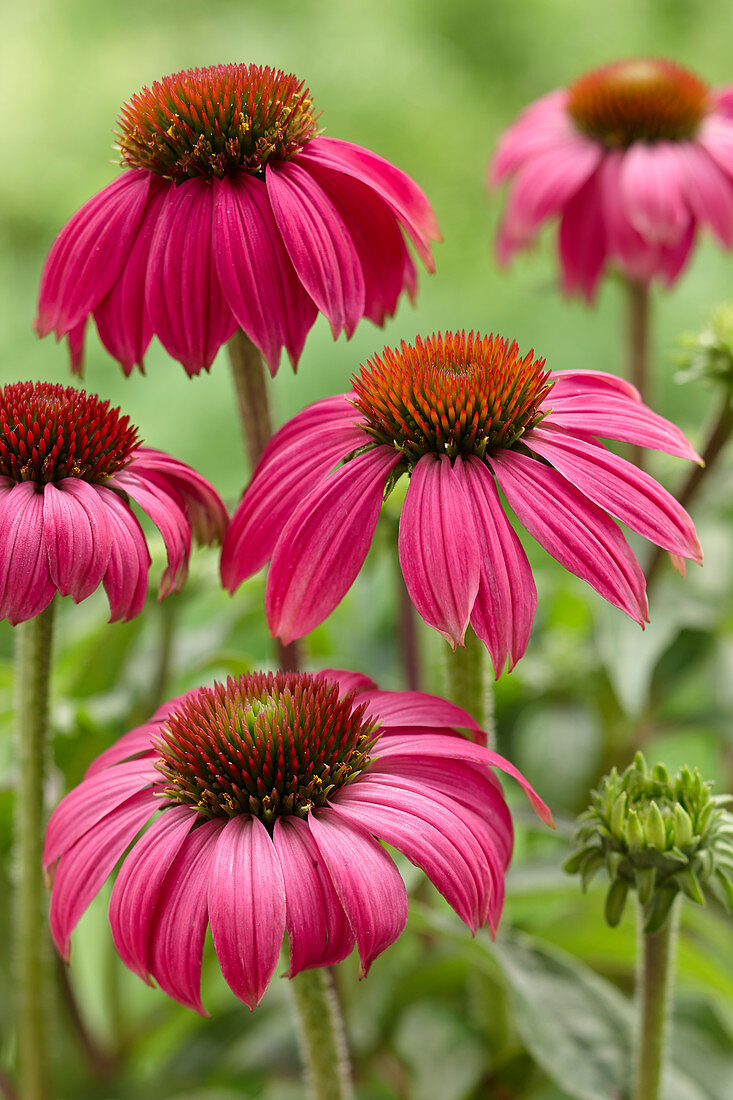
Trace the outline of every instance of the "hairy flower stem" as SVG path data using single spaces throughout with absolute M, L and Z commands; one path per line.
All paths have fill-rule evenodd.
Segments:
M 268 396 L 266 368 L 260 351 L 242 330 L 238 328 L 227 344 L 232 370 L 244 443 L 251 471 L 255 469 L 273 433 Z M 299 669 L 302 660 L 298 641 L 286 645 L 277 640 L 276 645 L 279 667 L 285 671 L 295 671 Z
M 679 502 L 686 510 L 697 495 L 703 478 L 708 475 L 733 432 L 733 389 L 727 386 L 720 409 L 702 454 L 703 465 L 694 465 L 680 490 L 676 495 Z M 646 573 L 647 579 L 647 591 L 649 591 L 663 561 L 666 555 L 665 551 L 657 547 L 652 553 Z
M 633 1100 L 657 1100 L 661 1097 L 660 1086 L 662 1081 L 671 992 L 673 985 L 676 945 L 678 932 L 680 897 L 678 896 L 665 922 L 656 933 L 644 933 L 643 928 L 649 913 L 648 906 L 639 906 L 639 945 L 637 959 L 636 991 L 640 1015 L 637 1039 Z
M 24 1100 L 45 1100 L 49 1096 L 47 1058 L 49 1043 L 47 1013 L 49 951 L 44 891 L 41 871 L 45 817 L 44 799 L 48 693 L 54 610 L 54 601 L 35 618 L 16 626 L 16 750 L 18 765 L 14 836 L 16 852 L 12 955 L 16 966 L 18 1061 L 19 1092 Z
M 446 694 L 449 699 L 469 712 L 487 734 L 489 748 L 495 748 L 494 705 L 493 686 L 487 674 L 485 655 L 485 648 L 470 626 L 466 633 L 465 647 L 459 647 L 447 656 L 445 670 Z
M 650 305 L 648 284 L 640 281 L 626 280 L 627 296 L 627 336 L 628 378 L 639 391 L 642 399 L 647 404 L 650 398 L 651 382 L 649 375 L 648 348 L 649 338 L 649 321 Z M 644 468 L 645 456 L 643 448 L 635 445 L 631 447 L 631 461 L 640 468 Z
M 343 1024 L 331 974 L 325 967 L 301 971 L 289 984 L 292 991 L 299 1042 L 310 1100 L 353 1100 L 353 1090 Z

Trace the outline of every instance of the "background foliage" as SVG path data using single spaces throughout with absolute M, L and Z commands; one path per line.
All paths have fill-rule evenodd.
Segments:
M 327 133 L 368 145 L 417 178 L 435 205 L 446 242 L 437 248 L 437 276 L 421 276 L 417 308 L 404 304 L 383 333 L 364 322 L 350 343 L 333 341 L 322 317 L 309 338 L 297 377 L 283 368 L 272 389 L 278 422 L 318 397 L 342 391 L 359 362 L 384 345 L 440 328 L 476 327 L 516 337 L 522 349 L 532 346 L 555 368 L 623 369 L 621 288 L 608 281 L 594 310 L 558 296 L 551 237 L 507 272 L 498 271 L 489 249 L 500 201 L 484 192 L 485 164 L 501 130 L 529 100 L 606 60 L 629 55 L 670 56 L 697 70 L 712 84 L 733 83 L 730 47 L 733 15 L 726 0 L 617 0 L 590 5 L 564 0 L 341 0 L 211 0 L 138 0 L 111 6 L 88 0 L 26 0 L 5 10 L 0 66 L 5 146 L 0 184 L 2 383 L 28 378 L 69 381 L 65 349 L 35 339 L 30 327 L 41 264 L 55 234 L 74 209 L 116 174 L 110 137 L 119 105 L 145 83 L 181 68 L 224 61 L 257 61 L 299 73 L 311 87 Z M 615 933 L 602 923 L 602 886 L 583 894 L 561 872 L 574 816 L 586 803 L 588 789 L 612 762 L 625 766 L 636 748 L 672 767 L 695 763 L 720 791 L 733 788 L 733 627 L 731 458 L 710 477 L 694 511 L 707 562 L 684 581 L 667 570 L 651 604 L 652 625 L 643 633 L 528 544 L 541 599 L 529 653 L 496 690 L 500 748 L 520 766 L 554 808 L 559 824 L 556 837 L 540 835 L 518 804 L 518 837 L 502 933 L 496 945 L 468 933 L 406 867 L 416 900 L 408 932 L 359 985 L 353 959 L 338 968 L 361 1100 L 474 1100 L 479 1097 L 606 1098 L 622 1095 L 628 1056 L 635 930 L 630 910 Z M 253 1016 L 228 991 L 209 957 L 203 985 L 212 1020 L 202 1020 L 129 974 L 113 954 L 102 898 L 76 932 L 72 966 L 54 1044 L 59 1097 L 212 1100 L 246 1096 L 285 1100 L 303 1095 L 285 988 L 277 979 Z M 175 623 L 168 696 L 204 680 L 272 662 L 262 616 L 263 578 L 254 578 L 232 600 L 218 588 L 216 554 L 200 552 L 184 595 L 129 624 L 108 627 L 102 598 L 62 607 L 53 695 L 54 799 L 79 780 L 91 757 L 148 713 L 161 690 L 156 678 L 161 636 Z M 147 358 L 147 376 L 127 380 L 92 337 L 84 384 L 129 412 L 145 440 L 198 467 L 234 505 L 246 476 L 226 362 L 220 357 L 209 375 L 189 381 L 156 343 Z M 723 912 L 684 906 L 669 1100 L 723 1100 L 733 1094 L 733 943 Z M 341 608 L 308 639 L 311 666 L 362 667 L 386 687 L 402 686 L 395 644 L 394 525 L 386 517 L 365 570 Z M 655 300 L 656 406 L 701 443 L 715 396 L 701 384 L 676 385 L 673 349 L 680 332 L 700 327 L 708 310 L 731 293 L 731 258 L 704 240 L 680 285 Z M 10 748 L 12 629 L 0 623 L 0 888 L 7 899 L 14 760 Z M 441 640 L 426 628 L 421 634 L 427 690 L 440 691 Z M 680 461 L 654 455 L 652 471 L 671 488 L 684 475 Z M 0 995 L 0 1051 L 4 1065 L 13 1056 L 8 999 Z M 9 959 L 0 953 L 0 988 L 8 989 Z M 6 906 L 0 908 L 0 946 L 8 943 Z

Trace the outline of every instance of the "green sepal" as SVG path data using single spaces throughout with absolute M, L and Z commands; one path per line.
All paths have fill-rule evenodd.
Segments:
M 667 843 L 665 824 L 662 815 L 656 802 L 652 800 L 647 811 L 644 827 L 647 843 L 660 851 L 664 851 Z
M 642 869 L 635 869 L 635 883 L 639 902 L 643 905 L 647 905 L 650 901 L 654 892 L 654 888 L 656 879 L 656 873 L 654 867 L 650 867 Z
M 563 870 L 569 874 L 575 874 L 579 872 L 587 856 L 592 853 L 600 851 L 597 844 L 588 844 L 573 853 L 567 858 L 563 864 Z
M 691 843 L 693 836 L 693 830 L 691 818 L 683 806 L 679 802 L 675 806 L 674 831 L 675 844 L 677 848 L 681 848 Z
M 600 850 L 596 849 L 587 855 L 580 870 L 582 888 L 584 892 L 595 875 L 605 862 L 603 854 Z
M 610 881 L 613 882 L 616 880 L 620 866 L 624 859 L 623 853 L 616 851 L 609 851 L 606 856 L 606 866 Z
M 729 911 L 733 911 L 733 881 L 722 869 L 717 868 L 715 874 L 724 896 L 726 905 Z
M 618 879 L 610 886 L 606 895 L 604 911 L 606 921 L 610 927 L 616 927 L 621 919 L 625 906 L 629 885 L 624 879 Z
M 660 930 L 666 921 L 678 892 L 677 887 L 668 887 L 658 890 L 654 893 L 643 930 L 647 934 L 652 934 Z
M 616 799 L 613 804 L 610 815 L 610 828 L 615 837 L 622 839 L 624 838 L 624 829 L 627 805 L 627 796 L 626 792 L 622 792 Z
M 644 846 L 645 840 L 644 830 L 636 810 L 632 808 L 628 814 L 626 826 L 626 839 L 628 846 L 631 850 L 639 850 Z
M 705 900 L 700 888 L 698 880 L 693 870 L 689 867 L 677 875 L 681 887 L 685 894 L 693 901 L 701 905 L 705 905 Z

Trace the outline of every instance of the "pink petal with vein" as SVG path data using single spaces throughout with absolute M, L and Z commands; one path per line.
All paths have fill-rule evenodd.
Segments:
M 142 610 L 146 598 L 148 572 L 151 560 L 143 532 L 131 509 L 111 490 L 103 486 L 94 486 L 95 490 L 101 498 L 106 508 L 112 536 L 110 557 L 103 583 L 109 600 L 111 615 L 109 622 L 132 618 Z
M 328 668 L 322 670 L 317 674 L 326 681 L 338 683 L 341 697 L 353 690 L 358 694 L 378 688 L 376 682 L 365 674 L 348 670 Z M 358 704 L 362 699 L 356 699 Z
M 553 406 L 548 422 L 581 433 L 635 444 L 699 462 L 700 458 L 679 428 L 644 405 L 635 400 L 612 394 L 582 395 L 565 398 L 552 404 L 552 392 L 547 402 Z
M 554 409 L 562 401 L 569 397 L 580 396 L 591 397 L 595 395 L 624 396 L 640 403 L 642 399 L 638 389 L 631 383 L 616 375 L 601 371 L 566 370 L 551 373 L 552 388 L 543 405 Z
M 13 625 L 33 618 L 48 606 L 55 592 L 55 586 L 51 580 L 43 526 L 43 496 L 33 482 L 22 482 L 11 488 L 3 488 L 1 492 L 2 506 L 0 510 L 0 619 L 5 618 Z
M 701 223 L 708 226 L 726 248 L 733 246 L 733 187 L 730 179 L 705 150 L 693 142 L 675 143 L 673 148 L 681 178 L 680 186 L 694 216 Z
M 562 272 L 562 285 L 565 293 L 582 292 L 589 302 L 593 299 L 609 249 L 607 227 L 604 219 L 601 184 L 602 165 L 598 172 L 591 176 L 566 205 L 561 218 L 558 243 Z
M 79 478 L 68 477 L 60 480 L 56 485 L 49 483 L 43 487 L 43 513 L 44 539 L 47 547 L 50 577 L 62 596 L 70 595 L 77 603 L 91 595 L 101 583 L 107 567 L 111 550 L 111 532 L 105 509 L 98 495 L 88 483 Z
M 169 495 L 174 495 L 185 513 L 197 542 L 203 545 L 221 543 L 229 522 L 229 514 L 219 494 L 209 482 L 193 468 L 165 453 L 146 447 L 139 447 L 125 470 L 139 474 L 143 474 Z
M 475 732 L 481 730 L 474 718 L 464 709 L 440 697 L 417 691 L 389 691 L 365 688 L 364 692 L 357 698 L 359 703 L 368 701 L 367 713 L 387 726 L 451 727 L 455 726 Z
M 111 487 L 120 487 L 145 511 L 161 533 L 166 551 L 168 565 L 161 579 L 159 590 L 160 599 L 183 586 L 187 575 L 191 543 L 191 532 L 185 514 L 170 494 L 155 484 L 153 480 L 138 475 L 129 467 L 116 475 L 109 483 Z
M 152 739 L 160 734 L 160 723 L 151 721 L 133 729 L 125 733 L 107 749 L 94 758 L 84 774 L 86 779 L 114 765 L 137 758 L 144 754 L 158 756 Z
M 650 244 L 663 244 L 672 246 L 678 242 L 689 225 L 690 217 L 680 186 L 675 146 L 672 142 L 659 141 L 652 145 L 639 141 L 627 149 L 620 164 L 619 183 L 622 202 L 631 226 Z

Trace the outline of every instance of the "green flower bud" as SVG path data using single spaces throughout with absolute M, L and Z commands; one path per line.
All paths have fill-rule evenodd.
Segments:
M 698 333 L 686 333 L 680 340 L 681 351 L 676 358 L 682 368 L 677 377 L 680 382 L 703 380 L 714 383 L 730 386 L 733 382 L 733 303 L 727 302 L 720 305 L 710 314 L 706 326 Z

